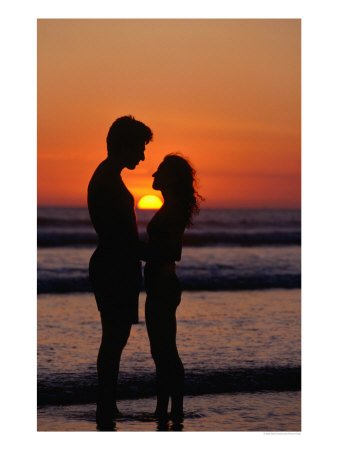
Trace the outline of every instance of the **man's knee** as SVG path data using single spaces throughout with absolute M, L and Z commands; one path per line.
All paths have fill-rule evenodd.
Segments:
M 112 321 L 106 318 L 103 318 L 102 323 L 102 341 L 103 345 L 113 347 L 124 348 L 130 335 L 131 327 L 131 323 L 117 323 L 116 321 Z

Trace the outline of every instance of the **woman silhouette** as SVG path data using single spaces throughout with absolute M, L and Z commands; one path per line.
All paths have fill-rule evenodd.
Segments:
M 157 403 L 155 415 L 162 418 L 167 416 L 168 402 L 171 397 L 171 418 L 176 419 L 183 418 L 183 399 L 184 369 L 176 347 L 176 310 L 181 300 L 181 288 L 175 272 L 175 261 L 181 260 L 182 239 L 185 228 L 191 225 L 193 215 L 199 213 L 199 195 L 195 189 L 195 171 L 185 159 L 175 153 L 166 156 L 154 174 L 153 189 L 161 191 L 164 199 L 164 204 L 154 216 L 147 227 L 149 242 L 146 248 L 145 283 L 147 295 L 145 309 L 146 322 L 152 356 L 156 366 L 157 392 Z

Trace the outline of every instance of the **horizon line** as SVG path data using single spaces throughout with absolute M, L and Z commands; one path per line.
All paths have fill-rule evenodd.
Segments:
M 246 209 L 246 210 L 250 209 L 255 210 L 302 210 L 301 206 L 280 206 L 282 207 L 274 206 L 210 206 L 206 207 L 200 207 L 200 210 L 213 210 L 217 209 L 230 210 L 242 210 Z M 88 209 L 86 205 L 48 205 L 42 204 L 44 205 L 37 205 L 37 208 L 67 208 L 71 209 L 80 208 L 84 208 Z M 148 209 L 138 208 L 136 205 L 135 210 L 141 211 L 148 210 L 155 211 L 158 209 Z

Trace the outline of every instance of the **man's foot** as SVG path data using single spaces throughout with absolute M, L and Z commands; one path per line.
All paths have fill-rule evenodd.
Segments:
M 103 422 L 97 421 L 97 430 L 100 431 L 116 431 L 116 423 L 112 421 L 107 423 L 105 422 Z
M 183 404 L 183 394 L 180 394 L 176 393 L 176 394 L 172 396 L 171 409 L 170 418 L 175 422 L 182 422 L 183 420 L 184 415 Z
M 115 427 L 114 420 L 115 419 L 122 416 L 116 405 L 106 404 L 102 404 L 98 403 L 96 411 L 96 422 L 99 428 L 110 428 L 111 426 Z
M 118 406 L 114 406 L 112 411 L 113 417 L 114 418 L 118 418 L 123 417 L 123 415 L 119 410 L 117 407 Z
M 165 393 L 159 392 L 157 395 L 157 400 L 155 414 L 154 412 L 155 417 L 156 417 L 161 420 L 168 420 L 169 416 L 167 411 L 168 409 L 169 399 L 169 395 Z
M 169 419 L 169 416 L 167 410 L 156 408 L 154 414 L 157 419 L 162 420 L 164 421 Z
M 170 419 L 174 422 L 182 422 L 184 418 L 184 413 L 183 409 L 179 409 L 177 410 L 172 410 L 170 414 Z

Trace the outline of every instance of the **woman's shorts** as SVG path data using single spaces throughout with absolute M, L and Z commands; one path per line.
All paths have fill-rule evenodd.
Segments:
M 149 271 L 146 266 L 145 273 L 145 284 L 147 296 L 147 303 L 151 303 L 155 307 L 163 308 L 176 309 L 181 301 L 182 290 L 178 279 L 176 273 L 164 274 L 150 270 Z

